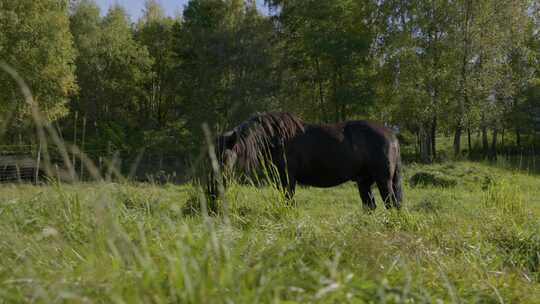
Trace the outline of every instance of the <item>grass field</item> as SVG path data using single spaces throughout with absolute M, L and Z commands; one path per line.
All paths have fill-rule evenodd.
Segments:
M 31 302 L 54 303 L 283 303 L 540 303 L 540 178 L 476 163 L 458 162 L 431 166 L 406 165 L 405 209 L 400 212 L 384 210 L 378 196 L 378 209 L 372 214 L 363 213 L 354 183 L 328 189 L 299 188 L 294 206 L 284 205 L 278 193 L 268 188 L 233 186 L 227 192 L 228 209 L 216 216 L 204 216 L 188 212 L 187 203 L 196 206 L 196 191 L 190 186 L 101 183 L 44 186 L 0 185 L 0 303 Z

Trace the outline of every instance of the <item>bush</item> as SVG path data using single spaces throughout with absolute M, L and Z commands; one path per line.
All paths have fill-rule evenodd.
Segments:
M 457 182 L 455 179 L 444 176 L 439 173 L 423 172 L 418 172 L 410 178 L 410 184 L 412 187 L 421 186 L 433 186 L 446 188 L 453 187 L 457 186 Z

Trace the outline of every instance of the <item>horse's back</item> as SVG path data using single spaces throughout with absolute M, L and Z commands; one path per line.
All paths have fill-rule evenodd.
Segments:
M 304 133 L 293 141 L 288 150 L 289 165 L 294 168 L 300 183 L 323 187 L 335 186 L 348 180 L 356 180 L 360 175 L 369 174 L 373 171 L 371 167 L 376 164 L 378 168 L 387 163 L 388 147 L 392 143 L 393 134 L 389 129 L 367 121 L 350 121 L 342 123 L 321 125 L 307 125 Z
M 394 142 L 396 138 L 392 130 L 384 126 L 374 122 L 361 120 L 355 121 L 349 121 L 345 123 L 344 131 L 349 140 L 353 140 L 359 137 L 369 138 L 371 140 L 375 143 L 381 143 Z

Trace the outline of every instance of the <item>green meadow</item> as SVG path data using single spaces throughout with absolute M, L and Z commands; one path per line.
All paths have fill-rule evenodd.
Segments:
M 278 191 L 271 188 L 235 185 L 229 188 L 217 214 L 208 215 L 200 203 L 198 190 L 190 185 L 160 185 L 129 183 L 54 184 L 45 186 L 3 185 L 0 189 L 0 303 L 34 302 L 39 303 L 368 303 L 540 303 L 540 179 L 534 175 L 472 162 L 452 162 L 438 165 L 406 165 L 405 170 L 405 205 L 401 212 L 385 210 L 378 195 L 378 209 L 372 214 L 363 211 L 355 185 L 351 183 L 330 189 L 299 188 L 294 202 L 285 203 Z
M 9 303 L 164 303 L 195 304 L 272 303 L 540 303 L 540 43 L 540 0 L 400 0 L 0 0 L 0 304 Z M 401 210 L 386 210 L 376 190 L 377 210 L 365 212 L 354 182 L 327 189 L 299 187 L 293 201 L 273 187 L 231 181 L 216 204 L 208 205 L 197 181 L 180 183 L 218 171 L 215 154 L 228 166 L 235 157 L 246 166 L 257 156 L 282 156 L 273 160 L 289 167 L 291 141 L 308 133 L 301 125 L 345 122 L 360 119 L 375 121 L 395 131 L 401 147 L 405 201 Z M 299 139 L 300 153 L 316 151 L 317 157 L 297 157 L 299 165 L 318 163 L 318 158 L 340 159 L 320 146 L 348 142 L 361 166 L 374 159 L 370 145 L 383 146 L 376 135 L 387 132 L 345 123 L 314 132 L 321 138 Z M 276 166 L 259 166 L 256 177 L 263 180 L 276 174 Z M 254 114 L 285 111 L 270 116 L 290 118 L 253 121 Z M 305 170 L 310 173 L 325 174 L 323 170 Z

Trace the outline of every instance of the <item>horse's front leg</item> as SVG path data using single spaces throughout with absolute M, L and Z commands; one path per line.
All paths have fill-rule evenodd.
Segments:
M 293 199 L 295 193 L 296 183 L 295 179 L 289 176 L 288 181 L 287 180 L 286 184 L 282 185 L 285 192 L 285 197 L 288 201 Z
M 373 182 L 370 180 L 359 180 L 361 179 L 357 180 L 357 184 L 360 195 L 363 205 L 364 209 L 370 211 L 376 209 L 376 205 L 374 196 L 371 189 Z
M 277 169 L 279 179 L 279 183 L 285 197 L 287 201 L 291 201 L 294 197 L 296 185 L 295 170 L 294 162 L 286 162 L 286 156 L 282 154 L 284 152 L 280 152 L 275 154 L 273 158 L 274 160 L 274 165 Z
M 289 201 L 293 199 L 295 192 L 296 184 L 296 180 L 293 175 L 292 175 L 288 172 L 286 170 L 280 169 L 279 172 L 280 185 L 284 195 L 287 201 Z

